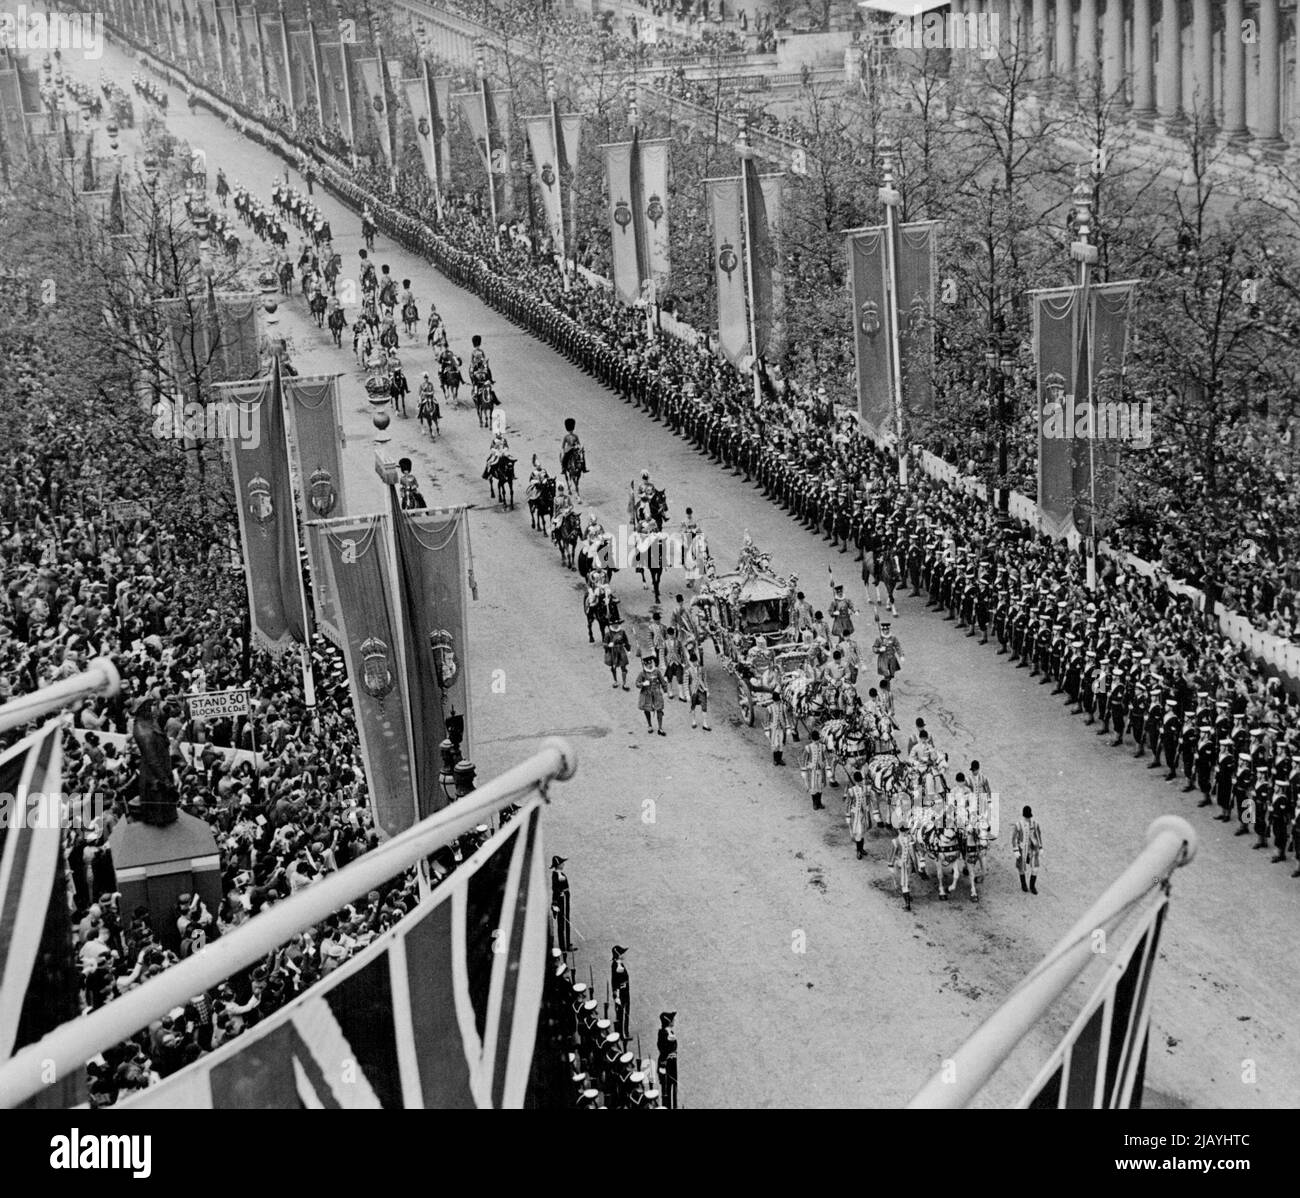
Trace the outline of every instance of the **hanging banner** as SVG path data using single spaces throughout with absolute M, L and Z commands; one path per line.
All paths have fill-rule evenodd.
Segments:
M 763 193 L 754 158 L 750 156 L 742 159 L 742 176 L 749 224 L 745 231 L 746 248 L 752 274 L 753 307 L 752 320 L 756 343 L 750 350 L 755 357 L 762 357 L 767 354 L 772 332 L 773 311 L 772 294 L 772 272 L 776 263 Z
M 887 303 L 885 227 L 879 226 L 850 232 L 848 240 L 859 414 L 861 420 L 877 438 L 892 436 L 896 431 L 887 314 Z
M 445 511 L 401 511 L 395 488 L 392 493 L 399 600 L 406 638 L 409 697 L 413 722 L 419 819 L 444 807 L 448 801 L 439 782 L 441 741 L 447 739 L 460 746 L 460 759 L 472 759 L 468 675 L 468 517 L 464 509 Z
M 308 49 L 313 87 L 310 97 L 315 105 L 317 119 L 322 129 L 328 128 L 327 122 L 332 120 L 332 113 L 327 104 L 327 95 L 320 41 L 314 23 L 308 22 Z
M 267 99 L 266 75 L 263 61 L 259 17 L 255 7 L 246 11 L 240 10 L 238 16 L 238 25 L 242 36 L 243 46 L 243 63 L 253 82 L 248 94 L 263 100 Z
M 337 376 L 301 377 L 285 377 L 283 383 L 298 479 L 303 501 L 302 509 L 309 519 L 328 519 L 346 514 L 342 452 L 344 443 Z
M 1124 372 L 1131 312 L 1135 297 L 1135 281 L 1093 284 L 1089 289 L 1089 343 L 1091 351 L 1090 378 L 1079 381 L 1074 424 L 1076 437 L 1073 464 L 1076 526 L 1082 531 L 1092 529 L 1094 514 L 1098 531 L 1105 531 L 1115 511 L 1123 450 L 1149 448 L 1151 415 L 1149 403 L 1138 403 L 1126 389 Z
M 405 81 L 403 85 L 414 123 L 416 134 L 415 138 L 427 176 L 436 191 L 439 187 L 438 154 L 438 136 L 432 104 L 432 95 L 427 74 L 427 65 L 423 64 L 420 78 Z
M 206 298 L 202 296 L 158 301 L 158 307 L 169 327 L 174 358 L 174 376 L 183 394 L 191 396 L 196 386 L 202 391 L 215 384 L 253 379 L 261 373 L 257 316 L 258 297 L 251 293 L 215 293 Z
M 1155 902 L 1109 966 L 1099 986 L 1027 1092 L 1016 1102 L 1016 1109 L 1139 1109 L 1142 1104 L 1150 1022 L 1150 984 L 1168 904 L 1167 892 Z
M 323 522 L 308 520 L 303 524 L 309 565 L 314 619 L 316 630 L 320 633 L 341 651 L 346 652 L 346 645 L 342 631 L 336 592 L 331 582 L 328 553 L 324 541 Z
M 718 308 L 718 331 L 720 346 L 724 354 L 734 366 L 749 352 L 745 278 L 742 257 L 743 251 L 741 181 L 739 177 L 705 180 L 706 184 L 713 235 L 713 250 Z
M 640 247 L 641 223 L 638 219 L 637 191 L 634 173 L 637 156 L 635 141 L 601 145 L 605 160 L 612 245 L 613 282 L 617 298 L 625 305 L 634 305 L 642 295 L 642 282 L 647 276 L 642 269 L 644 255 Z
M 542 200 L 548 233 L 557 248 L 563 243 L 562 207 L 560 198 L 562 185 L 559 159 L 554 134 L 554 123 L 549 113 L 524 117 L 525 128 L 535 167 L 537 184 Z
M 278 16 L 261 17 L 263 48 L 276 96 L 288 115 L 295 112 L 294 95 L 289 67 L 286 39 L 283 20 Z
M 217 33 L 222 45 L 223 87 L 231 97 L 244 101 L 246 97 L 235 8 L 233 4 L 226 5 L 218 4 L 216 8 Z
M 668 175 L 670 139 L 640 140 L 641 168 L 641 201 L 639 208 L 643 231 L 647 277 L 652 278 L 660 292 L 667 287 L 670 274 L 670 248 L 668 202 L 669 196 Z
M 784 354 L 787 338 L 786 326 L 783 228 L 783 174 L 761 175 L 760 182 L 766 218 L 770 264 L 767 268 L 771 298 L 771 323 L 764 355 L 767 360 L 775 362 Z
M 341 43 L 321 44 L 321 56 L 324 79 L 323 90 L 323 99 L 325 106 L 325 122 L 328 129 L 335 130 L 351 145 L 353 140 L 352 119 L 352 105 L 349 97 L 347 66 L 345 62 L 345 46 Z
M 484 92 L 493 149 L 491 169 L 498 192 L 499 212 L 508 216 L 514 212 L 512 157 L 511 89 L 493 88 L 485 79 Z
M 196 1062 L 117 1104 L 129 1109 L 521 1109 L 525 1104 L 545 981 L 550 900 L 541 824 L 541 800 L 535 793 L 525 799 L 519 812 L 390 930 L 282 1008 Z
M 438 183 L 440 190 L 446 190 L 450 185 L 449 165 L 450 161 L 449 125 L 452 108 L 450 96 L 451 76 L 440 76 L 432 79 L 432 92 L 433 106 L 432 121 L 438 156 L 438 166 L 439 172 Z
M 304 109 L 318 115 L 317 81 L 315 71 L 311 29 L 287 31 L 289 58 L 289 77 L 296 108 L 300 110 Z
M 197 7 L 199 44 L 201 48 L 201 56 L 205 81 L 214 81 L 219 77 L 218 64 L 218 52 L 216 44 L 216 23 L 215 0 L 198 0 Z
M 1078 287 L 1032 292 L 1034 354 L 1037 372 L 1038 443 L 1038 508 L 1043 532 L 1054 538 L 1064 537 L 1074 526 L 1074 468 L 1075 456 L 1074 381 L 1078 367 L 1077 348 L 1080 342 L 1081 306 Z
M 321 535 L 317 543 L 323 548 L 321 585 L 334 597 L 330 608 L 337 615 L 371 804 L 376 825 L 391 837 L 413 825 L 416 810 L 411 723 L 405 674 L 404 633 L 393 583 L 389 546 L 388 515 L 371 515 L 313 523 Z
M 895 259 L 898 278 L 899 332 L 903 400 L 908 416 L 927 416 L 933 412 L 933 393 L 935 273 L 937 222 L 914 222 L 899 225 Z
M 184 9 L 184 0 L 171 0 L 170 7 L 174 54 L 173 60 L 177 66 L 190 67 L 190 48 L 186 28 L 187 24 Z
M 227 423 L 231 465 L 239 516 L 252 633 L 257 643 L 276 653 L 306 642 L 307 615 L 297 545 L 294 508 L 279 369 L 275 369 L 267 379 L 221 387 L 221 395 L 239 410 L 241 419 Z M 252 429 L 252 435 L 239 435 L 240 431 Z
M 392 145 L 388 134 L 389 126 L 387 114 L 388 104 L 382 73 L 381 60 L 377 57 L 357 59 L 357 64 L 366 103 L 366 126 L 376 143 L 376 149 L 388 162 L 392 163 Z

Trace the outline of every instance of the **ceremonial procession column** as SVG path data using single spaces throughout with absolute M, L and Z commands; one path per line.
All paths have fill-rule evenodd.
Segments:
M 1055 72 L 1059 75 L 1067 75 L 1074 70 L 1074 41 L 1072 0 L 1056 0 Z
M 1180 0 L 1163 0 L 1160 25 L 1160 115 L 1174 122 L 1182 117 L 1182 66 Z
M 1213 14 L 1210 0 L 1192 0 L 1193 110 L 1205 123 L 1214 124 L 1213 57 Z
M 1037 74 L 1044 77 L 1050 75 L 1050 70 L 1048 0 L 1033 0 L 1032 19 L 1032 37 L 1031 44 Z
M 1151 0 L 1133 0 L 1133 108 L 1135 115 L 1149 117 L 1155 114 L 1155 95 L 1152 53 L 1152 36 Z M 1118 4 L 1122 0 L 1113 0 Z
M 1081 76 L 1096 71 L 1097 62 L 1097 0 L 1080 0 L 1077 39 L 1077 54 L 1076 59 Z
M 1241 34 L 1244 12 L 1243 0 L 1226 0 L 1224 12 L 1223 114 L 1223 131 L 1231 138 L 1241 139 L 1249 136 L 1246 125 L 1246 93 L 1245 46 Z
M 1103 82 L 1106 96 L 1115 96 L 1124 86 L 1124 39 L 1125 33 L 1123 0 L 1106 0 L 1103 27 Z
M 1279 9 L 1278 0 L 1259 0 L 1258 51 L 1259 55 L 1257 136 L 1262 143 L 1280 143 L 1279 66 L 1280 48 Z

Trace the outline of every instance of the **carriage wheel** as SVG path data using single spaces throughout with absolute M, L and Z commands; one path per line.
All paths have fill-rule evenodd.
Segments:
M 741 678 L 738 682 L 738 700 L 743 718 L 748 726 L 753 727 L 755 720 L 754 704 L 751 690 L 747 682 Z

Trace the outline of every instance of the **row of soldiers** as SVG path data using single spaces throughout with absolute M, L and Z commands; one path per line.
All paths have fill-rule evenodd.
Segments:
M 1064 699 L 1117 748 L 1130 738 L 1135 759 L 1149 756 L 1148 769 L 1164 768 L 1166 781 L 1184 780 L 1183 793 L 1201 792 L 1200 807 L 1218 806 L 1217 820 L 1238 823 L 1237 835 L 1256 834 L 1255 849 L 1274 848 L 1273 862 L 1284 862 L 1300 836 L 1300 730 L 1250 726 L 1244 706 L 1197 688 L 1184 674 L 1147 656 L 1096 603 L 1085 603 L 1041 577 L 1035 584 L 1016 577 L 1007 565 L 991 565 L 968 550 L 956 549 L 938 536 L 919 534 L 904 521 L 886 523 L 904 538 L 882 544 L 879 550 L 900 557 L 912 582 L 928 593 L 928 605 L 945 611 L 972 635 L 994 636 L 1002 653 Z
M 674 1012 L 661 1012 L 656 1067 L 632 1050 L 633 1039 L 630 1026 L 631 984 L 626 961 L 627 947 L 615 944 L 611 952 L 609 990 L 603 1008 L 591 991 L 591 983 L 577 980 L 570 959 L 573 953 L 569 882 L 564 867 L 566 859 L 555 855 L 551 867 L 551 895 L 552 937 L 551 962 L 543 997 L 543 1019 L 553 1041 L 553 1049 L 563 1054 L 562 1088 L 567 1091 L 565 1104 L 586 1108 L 677 1108 L 677 1044 Z

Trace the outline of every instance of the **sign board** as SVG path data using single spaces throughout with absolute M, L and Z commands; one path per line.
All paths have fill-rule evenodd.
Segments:
M 129 501 L 114 501 L 109 504 L 110 517 L 115 521 L 120 522 L 133 521 L 137 519 L 148 520 L 151 515 L 149 508 L 144 503 Z
M 188 694 L 186 697 L 192 719 L 216 719 L 249 714 L 250 709 L 247 689 L 233 689 L 231 690 Z

